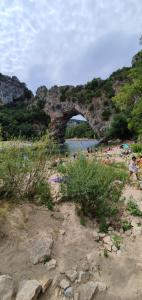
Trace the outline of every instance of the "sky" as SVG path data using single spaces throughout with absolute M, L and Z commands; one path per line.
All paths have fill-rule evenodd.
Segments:
M 107 78 L 113 71 L 124 66 L 130 66 L 132 57 L 136 52 L 140 50 L 139 39 L 142 32 L 142 0 L 0 0 L 0 72 L 9 75 L 15 75 L 22 81 L 26 82 L 27 85 L 34 93 L 40 85 L 45 85 L 49 88 L 54 85 L 61 85 L 70 84 L 72 85 L 83 84 L 95 77 Z

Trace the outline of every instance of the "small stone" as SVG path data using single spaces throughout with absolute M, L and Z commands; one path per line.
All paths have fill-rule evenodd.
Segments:
M 39 281 L 42 287 L 42 293 L 46 293 L 45 292 L 50 286 L 53 280 L 54 279 L 49 278 L 46 276 L 45 276 Z
M 118 249 L 117 248 L 114 244 L 112 247 L 112 251 L 117 252 Z
M 40 293 L 42 288 L 40 284 L 37 280 L 27 280 L 23 281 L 20 285 L 19 290 L 17 295 L 16 300 L 37 300 L 38 296 Z
M 65 279 L 64 279 L 60 282 L 59 286 L 63 289 L 65 290 L 66 289 L 70 287 L 70 283 Z
M 12 300 L 12 299 L 14 292 L 14 283 L 12 277 L 8 275 L 1 275 L 0 278 L 0 299 L 3 300 Z
M 87 283 L 80 286 L 79 297 L 79 299 L 84 300 L 92 300 L 94 296 L 97 289 L 97 284 L 91 281 Z
M 90 273 L 88 272 L 80 271 L 78 277 L 78 282 L 86 283 L 90 278 Z
M 66 272 L 66 275 L 68 279 L 72 282 L 73 282 L 77 279 L 78 275 L 78 273 L 76 271 L 70 270 Z
M 121 256 L 122 253 L 121 250 L 118 250 L 117 253 L 118 256 Z
M 55 259 L 51 259 L 50 261 L 45 264 L 45 266 L 48 271 L 55 268 L 57 263 Z
M 110 236 L 105 236 L 103 239 L 103 241 L 104 243 L 112 246 L 113 244 L 111 239 Z
M 74 294 L 74 289 L 71 287 L 68 288 L 64 290 L 64 294 L 66 298 L 73 298 Z
M 103 238 L 107 235 L 104 233 L 99 233 L 99 237 L 102 238 Z

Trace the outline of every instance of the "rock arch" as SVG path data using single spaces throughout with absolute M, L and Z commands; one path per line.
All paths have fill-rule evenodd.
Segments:
M 72 86 L 65 86 L 61 87 L 55 86 L 50 89 L 48 89 L 44 86 L 38 88 L 36 95 L 35 100 L 42 103 L 44 112 L 50 116 L 51 122 L 49 130 L 51 136 L 55 137 L 57 139 L 62 143 L 64 142 L 64 138 L 66 126 L 69 119 L 73 116 L 80 114 L 84 116 L 90 126 L 94 131 L 96 135 L 100 138 L 104 137 L 107 128 L 110 122 L 113 109 L 111 103 L 111 101 L 104 96 L 98 97 L 94 97 L 87 103 L 83 101 L 79 98 L 77 93 L 72 93 L 76 88 Z M 70 95 L 74 94 L 75 96 L 67 96 L 64 91 L 69 90 L 68 94 Z M 109 111 L 109 115 L 106 119 L 104 112 Z M 80 86 L 80 90 L 84 88 L 83 86 Z

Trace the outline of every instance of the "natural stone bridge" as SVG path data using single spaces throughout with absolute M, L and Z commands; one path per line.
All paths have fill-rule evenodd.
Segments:
M 98 138 L 101 138 L 105 136 L 106 129 L 107 129 L 110 122 L 113 111 L 110 99 L 106 99 L 105 94 L 100 97 L 92 97 L 91 101 L 87 103 L 83 101 L 83 95 L 82 99 L 78 98 L 77 93 L 75 93 L 75 96 L 71 96 L 76 88 L 71 86 L 59 87 L 55 86 L 48 90 L 45 86 L 41 86 L 43 87 L 38 88 L 36 95 L 35 100 L 42 103 L 44 111 L 50 116 L 51 120 L 50 129 L 49 127 L 50 135 L 59 140 L 62 144 L 64 142 L 64 138 L 66 126 L 69 119 L 73 116 L 79 114 L 83 115 Z M 68 91 L 67 94 L 68 96 L 64 95 L 66 90 Z M 83 90 L 84 86 L 78 86 Z

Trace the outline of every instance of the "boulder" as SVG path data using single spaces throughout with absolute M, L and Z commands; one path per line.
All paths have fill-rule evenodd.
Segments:
M 41 263 L 45 261 L 46 258 L 50 258 L 51 257 L 51 253 L 53 244 L 53 240 L 51 235 L 45 234 L 43 234 L 39 236 L 38 235 L 37 239 L 32 241 L 32 246 L 30 250 L 31 252 L 30 258 L 32 263 L 35 264 Z
M 0 299 L 3 300 L 11 300 L 13 299 L 14 291 L 14 283 L 12 277 L 11 277 L 8 275 L 1 275 L 0 278 Z
M 42 289 L 42 287 L 40 283 L 36 280 L 26 280 L 22 282 L 21 282 L 18 293 L 16 299 L 17 300 L 36 300 L 38 297 Z
M 92 300 L 94 295 L 95 295 L 97 288 L 97 284 L 92 281 L 89 281 L 89 282 L 80 286 L 79 293 L 79 300 Z

